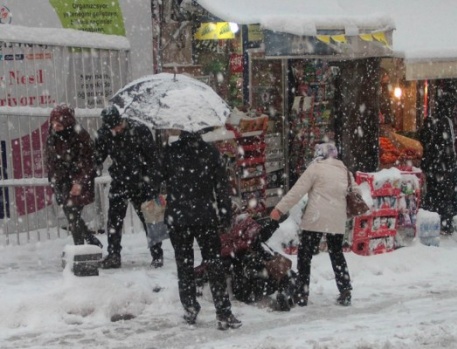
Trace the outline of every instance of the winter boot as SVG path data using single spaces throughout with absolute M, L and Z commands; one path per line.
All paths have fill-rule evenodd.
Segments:
M 103 248 L 103 245 L 98 238 L 97 238 L 89 232 L 85 235 L 84 240 L 88 243 L 86 244 L 98 246 L 101 248 Z
M 151 247 L 150 250 L 152 258 L 151 267 L 156 268 L 164 267 L 163 266 L 163 251 L 161 247 L 161 243 L 160 243 Z
M 163 260 L 162 258 L 154 259 L 154 257 L 151 263 L 151 267 L 155 268 L 159 268 L 163 266 Z
M 346 291 L 341 292 L 338 298 L 337 299 L 337 304 L 344 306 L 348 306 L 351 305 L 351 290 L 344 290 Z
M 236 318 L 233 314 L 229 314 L 231 315 L 217 315 L 217 328 L 220 330 L 226 330 L 230 328 L 235 329 L 236 329 L 242 326 L 242 322 Z
M 197 305 L 190 307 L 186 308 L 183 317 L 186 322 L 190 325 L 192 325 L 196 323 L 196 320 L 201 307 L 200 306 L 198 303 Z
M 308 305 L 308 296 L 303 294 L 296 294 L 294 297 L 294 303 L 301 307 L 303 307 Z
M 100 267 L 103 269 L 113 269 L 120 268 L 121 266 L 121 258 L 120 254 L 113 253 L 109 253 L 101 262 Z
M 290 311 L 291 307 L 289 300 L 285 293 L 278 293 L 276 297 L 277 305 L 277 310 L 280 311 Z

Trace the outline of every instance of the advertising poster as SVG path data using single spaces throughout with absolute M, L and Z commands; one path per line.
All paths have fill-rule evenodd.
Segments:
M 42 144 L 45 144 L 48 131 L 48 123 L 46 122 L 41 128 L 34 131 L 29 135 L 25 135 L 17 139 L 12 140 L 11 144 L 13 157 L 13 172 L 14 178 L 42 178 L 46 175 L 44 167 Z M 38 186 L 32 186 L 28 187 L 15 187 L 16 201 L 16 209 L 19 216 L 36 212 L 51 204 L 52 191 L 50 187 Z
M 129 40 L 131 48 L 131 74 L 133 79 L 153 73 L 152 49 L 152 23 L 151 4 L 150 0 L 137 0 L 133 2 L 129 0 L 0 0 L 0 24 L 42 28 L 66 28 L 82 30 L 90 32 L 124 36 Z

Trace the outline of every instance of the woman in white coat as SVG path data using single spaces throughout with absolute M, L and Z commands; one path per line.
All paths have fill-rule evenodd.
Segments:
M 337 300 L 337 304 L 350 305 L 352 288 L 347 264 L 342 249 L 343 240 L 346 227 L 346 195 L 348 187 L 348 172 L 350 176 L 351 184 L 353 190 L 360 193 L 360 190 L 354 180 L 353 176 L 348 171 L 343 162 L 337 159 L 338 151 L 334 144 L 328 143 L 316 144 L 315 159 L 301 176 L 296 183 L 271 212 L 270 218 L 278 220 L 302 199 L 304 195 L 308 193 L 308 202 L 300 224 L 301 232 L 297 260 L 297 267 L 298 275 L 295 296 L 295 302 L 300 306 L 306 306 L 308 301 L 312 254 L 318 247 L 323 234 L 326 234 L 329 255 L 340 295 Z

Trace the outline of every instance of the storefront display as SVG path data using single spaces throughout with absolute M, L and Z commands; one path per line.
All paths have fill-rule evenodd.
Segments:
M 381 127 L 381 136 L 379 137 L 380 155 L 380 168 L 389 168 L 393 166 L 399 166 L 412 165 L 416 167 L 420 167 L 420 162 L 423 152 L 423 148 L 419 141 L 397 134 L 393 128 L 389 127 Z
M 352 249 L 354 253 L 361 255 L 370 255 L 393 251 L 395 247 L 395 238 L 397 231 L 399 211 L 400 183 L 401 184 L 399 170 L 396 176 L 385 176 L 381 173 L 370 173 L 356 172 L 356 182 L 360 185 L 365 182 L 368 185 L 372 199 L 373 205 L 368 213 L 354 218 L 353 223 Z
M 409 166 L 402 166 L 382 170 L 378 172 L 370 173 L 357 172 L 355 179 L 362 190 L 368 188 L 371 198 L 371 208 L 369 212 L 353 219 L 350 238 L 352 251 L 360 255 L 370 255 L 393 251 L 402 245 L 403 238 L 414 238 L 416 234 L 417 218 L 421 201 L 421 193 L 424 179 L 420 169 Z
M 326 62 L 318 60 L 303 61 L 301 60 L 293 60 L 290 65 L 294 95 L 292 102 L 289 127 L 290 127 L 289 152 L 290 175 L 295 178 L 299 177 L 313 157 L 315 144 L 321 141 L 330 141 L 334 139 L 334 134 L 331 127 L 332 117 L 332 99 L 334 95 L 333 73 L 336 68 L 331 66 Z
M 283 81 L 281 60 L 270 60 L 260 59 L 262 56 L 255 54 L 251 54 L 252 78 L 250 92 L 250 101 L 252 109 L 266 114 L 273 118 L 284 115 L 283 106 L 284 98 L 282 94 Z
M 243 212 L 249 212 L 252 217 L 262 217 L 266 215 L 266 180 L 267 176 L 266 167 L 266 148 L 265 135 L 268 124 L 268 117 L 264 115 L 256 117 L 246 117 L 231 118 L 231 123 L 226 124 L 227 130 L 224 131 L 224 140 L 219 137 L 212 137 L 208 134 L 203 138 L 208 141 L 212 141 L 220 151 L 225 161 L 231 187 L 232 202 Z M 243 113 L 238 112 L 237 115 L 241 117 Z

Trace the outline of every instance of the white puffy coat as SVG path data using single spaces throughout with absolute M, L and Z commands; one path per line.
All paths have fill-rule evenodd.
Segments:
M 303 230 L 326 233 L 331 233 L 344 234 L 346 226 L 346 195 L 348 186 L 347 169 L 341 160 L 332 158 L 328 158 L 323 160 L 318 160 L 311 164 L 285 196 L 281 200 L 276 206 L 279 211 L 286 213 L 303 198 L 304 194 L 308 194 L 308 201 L 299 227 Z M 355 182 L 352 174 L 350 174 L 352 189 L 360 194 L 360 190 Z

